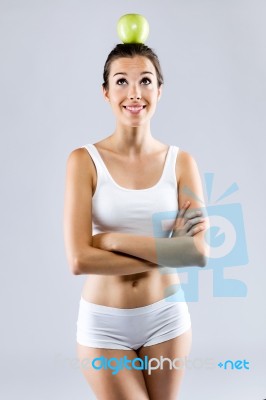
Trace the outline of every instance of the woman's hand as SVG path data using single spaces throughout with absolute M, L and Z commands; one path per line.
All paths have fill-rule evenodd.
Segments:
M 188 200 L 179 211 L 177 216 L 173 230 L 172 237 L 189 236 L 193 236 L 197 233 L 201 231 L 206 229 L 205 218 L 203 218 L 203 213 L 199 210 L 188 210 L 190 205 Z

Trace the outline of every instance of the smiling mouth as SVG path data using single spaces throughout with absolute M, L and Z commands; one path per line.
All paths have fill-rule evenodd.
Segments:
M 145 105 L 141 106 L 123 106 L 124 108 L 132 113 L 136 113 L 136 114 L 138 113 L 146 107 Z

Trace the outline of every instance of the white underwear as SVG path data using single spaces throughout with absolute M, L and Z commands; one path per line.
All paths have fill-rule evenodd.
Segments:
M 109 307 L 88 302 L 82 297 L 80 298 L 77 325 L 77 342 L 82 345 L 90 347 L 111 349 L 136 350 L 143 346 L 151 346 L 169 340 L 178 336 L 190 329 L 191 325 L 191 320 L 187 304 L 184 297 L 183 291 L 180 286 L 178 293 L 178 300 L 169 300 L 174 299 L 173 295 L 146 306 L 128 309 Z

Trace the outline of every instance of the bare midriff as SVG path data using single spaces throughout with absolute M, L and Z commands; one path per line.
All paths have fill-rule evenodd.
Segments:
M 156 302 L 175 293 L 178 289 L 180 281 L 175 269 L 172 270 L 172 273 L 163 273 L 163 268 L 156 268 L 152 271 L 131 275 L 118 276 L 102 275 L 89 275 L 86 280 L 81 295 L 87 301 L 96 304 L 119 308 L 135 308 L 145 306 Z

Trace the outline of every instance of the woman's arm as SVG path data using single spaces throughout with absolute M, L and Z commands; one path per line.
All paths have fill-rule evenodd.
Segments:
M 83 274 L 122 275 L 129 275 L 153 270 L 158 265 L 149 261 L 140 259 L 136 256 L 121 254 L 116 254 L 105 250 L 94 248 L 92 244 L 92 218 L 91 214 L 92 202 L 92 182 L 94 163 L 88 155 L 87 150 L 81 148 L 73 151 L 69 156 L 67 162 L 64 214 L 64 236 L 67 259 L 72 273 L 76 275 Z
M 206 257 L 200 246 L 201 245 L 200 240 L 190 236 L 183 236 L 167 238 L 158 238 L 134 235 L 122 233 L 111 233 L 106 233 L 106 244 L 94 244 L 95 247 L 106 246 L 105 248 L 113 252 L 119 252 L 138 257 L 163 266 L 177 267 L 192 266 L 206 266 Z
M 208 248 L 205 237 L 208 224 L 207 215 L 204 216 L 205 224 L 205 228 L 203 231 L 203 226 L 197 225 L 198 231 L 193 232 L 193 236 L 180 236 L 168 238 L 159 238 L 139 236 L 122 233 L 106 233 L 105 239 L 102 237 L 102 247 L 106 246 L 106 249 L 116 252 L 117 251 L 144 259 L 160 265 L 176 267 L 189 266 L 205 266 L 207 262 L 208 252 Z M 188 200 L 190 203 L 190 209 L 200 209 L 204 208 L 203 194 L 199 172 L 195 161 L 187 152 L 181 152 L 176 167 L 179 178 L 178 191 L 178 199 L 179 209 Z

